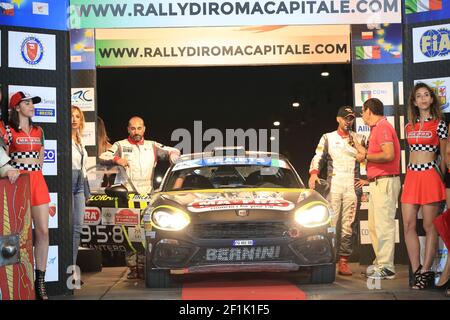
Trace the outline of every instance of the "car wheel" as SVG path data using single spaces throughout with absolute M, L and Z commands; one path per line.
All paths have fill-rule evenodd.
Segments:
M 172 281 L 170 275 L 170 271 L 168 270 L 158 270 L 152 269 L 154 270 L 146 270 L 145 280 L 146 282 L 146 286 L 150 288 L 168 288 L 172 286 Z
M 79 248 L 78 254 L 77 257 L 77 264 L 80 268 L 81 272 L 98 272 L 102 271 L 102 252 L 101 252 L 97 250 L 85 248 Z
M 314 284 L 318 284 L 331 283 L 335 281 L 336 273 L 336 264 L 333 263 L 328 265 L 323 265 L 311 267 L 311 274 L 310 283 Z
M 126 266 L 125 255 L 123 252 L 119 252 L 115 251 L 113 252 L 105 251 L 103 252 L 102 253 L 102 265 L 105 267 L 113 267 Z

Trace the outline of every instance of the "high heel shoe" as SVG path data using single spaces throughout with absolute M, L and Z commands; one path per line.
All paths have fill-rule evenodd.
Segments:
M 427 272 L 417 273 L 415 275 L 415 279 L 414 284 L 411 288 L 417 290 L 429 289 L 434 287 L 435 272 L 431 271 L 425 271 Z
M 449 277 L 446 282 L 442 285 L 435 285 L 435 288 L 439 290 L 444 290 L 450 288 L 450 277 Z
M 48 300 L 49 298 L 46 292 L 45 277 L 45 271 L 37 270 L 36 268 L 35 273 L 35 290 L 36 300 Z
M 415 284 L 415 280 L 418 274 L 420 274 L 422 269 L 422 265 L 420 264 L 416 271 L 413 274 L 411 278 L 410 276 L 409 285 L 411 287 L 413 287 Z

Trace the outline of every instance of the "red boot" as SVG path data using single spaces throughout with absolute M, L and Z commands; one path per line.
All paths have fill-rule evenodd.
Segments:
M 339 261 L 338 264 L 338 272 L 340 275 L 347 276 L 351 276 L 352 274 L 352 272 L 349 267 L 348 262 L 348 257 L 341 256 Z

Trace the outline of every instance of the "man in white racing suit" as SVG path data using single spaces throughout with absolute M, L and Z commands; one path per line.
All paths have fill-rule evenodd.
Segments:
M 128 176 L 136 189 L 134 190 L 128 182 L 126 186 L 129 191 L 135 191 L 141 194 L 150 194 L 153 188 L 153 175 L 158 159 L 167 159 L 174 163 L 178 158 L 180 154 L 178 149 L 164 146 L 154 141 L 144 140 L 145 127 L 143 119 L 139 117 L 133 117 L 129 120 L 128 127 L 129 138 L 115 142 L 110 149 L 100 155 L 100 159 L 107 161 L 109 160 L 125 168 Z
M 158 159 L 167 159 L 174 164 L 180 155 L 179 149 L 164 146 L 157 142 L 144 139 L 145 127 L 143 118 L 137 117 L 132 117 L 128 123 L 128 138 L 114 143 L 111 148 L 99 156 L 100 160 L 107 162 L 111 161 L 119 165 L 124 167 L 131 182 L 134 186 L 136 190 L 126 181 L 125 185 L 129 191 L 136 191 L 140 194 L 148 194 L 152 192 L 153 188 L 153 175 Z M 133 246 L 129 240 L 132 251 L 126 251 L 126 261 L 130 271 L 128 275 L 128 279 L 135 279 L 143 276 L 144 270 L 145 254 L 140 245 Z M 127 238 L 128 240 L 127 228 L 123 228 Z
M 358 138 L 358 142 L 364 143 L 362 135 L 357 135 L 351 131 L 355 118 L 355 114 L 352 108 L 348 106 L 343 106 L 338 111 L 336 119 L 338 123 L 338 127 L 335 131 L 327 133 L 322 136 L 316 149 L 316 153 L 311 162 L 310 169 L 309 188 L 314 189 L 320 182 L 318 175 L 325 164 L 327 167 L 327 180 L 330 185 L 330 191 L 327 197 L 334 212 L 332 219 L 332 227 L 336 227 L 339 217 L 341 217 L 340 246 L 337 253 L 339 257 L 338 268 L 338 273 L 342 275 L 351 276 L 352 272 L 348 264 L 348 259 L 352 252 L 352 243 L 353 223 L 355 219 L 357 203 L 356 189 L 361 188 L 365 181 L 359 179 L 359 164 L 356 160 L 357 151 L 354 146 L 353 140 Z

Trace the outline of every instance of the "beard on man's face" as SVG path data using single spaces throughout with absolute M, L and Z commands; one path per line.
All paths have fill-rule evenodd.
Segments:
M 141 141 L 142 137 L 141 135 L 137 134 L 133 135 L 132 134 L 131 138 L 133 141 L 137 141 L 135 142 Z

